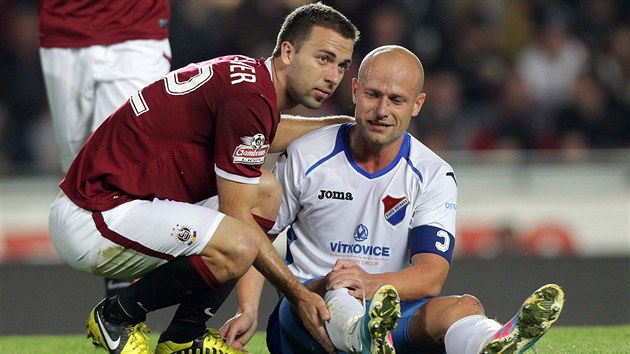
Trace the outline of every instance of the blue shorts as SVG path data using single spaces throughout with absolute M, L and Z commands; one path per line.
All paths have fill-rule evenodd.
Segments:
M 319 353 L 325 354 L 326 352 L 316 341 L 304 327 L 298 314 L 294 310 L 291 304 L 282 296 L 270 317 L 269 317 L 267 329 L 267 345 L 271 354 L 288 354 Z M 402 317 L 397 321 L 398 326 L 392 333 L 394 345 L 397 353 L 421 353 L 421 351 L 412 344 L 409 335 L 409 326 L 412 316 L 431 298 L 427 298 L 416 301 L 405 301 L 401 302 Z M 365 305 L 369 307 L 370 302 Z

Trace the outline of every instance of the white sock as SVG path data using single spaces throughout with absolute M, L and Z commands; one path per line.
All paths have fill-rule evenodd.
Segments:
M 351 352 L 360 351 L 361 345 L 360 330 L 361 320 L 364 315 L 364 310 L 362 304 L 348 293 L 347 288 L 328 291 L 323 298 L 330 312 L 330 320 L 325 323 L 328 334 L 337 349 L 344 352 Z
M 490 319 L 483 315 L 472 315 L 463 318 L 457 321 L 448 328 L 444 341 L 447 354 L 478 354 L 485 345 L 490 342 L 491 337 L 502 327 L 498 322 Z

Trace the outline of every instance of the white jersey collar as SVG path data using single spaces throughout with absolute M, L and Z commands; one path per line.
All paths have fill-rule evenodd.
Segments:
M 270 74 L 270 76 L 273 82 L 273 72 L 272 68 L 271 57 L 270 57 L 266 59 L 264 63 Z

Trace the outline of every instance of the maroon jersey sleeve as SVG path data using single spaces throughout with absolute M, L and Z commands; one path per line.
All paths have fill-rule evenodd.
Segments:
M 191 65 L 168 74 L 136 93 L 104 122 L 90 137 L 71 166 L 60 186 L 69 198 L 85 210 L 106 210 L 133 199 L 149 199 L 156 198 L 195 203 L 216 195 L 216 175 L 243 183 L 256 183 L 269 145 L 275 134 L 279 119 L 274 87 L 263 61 L 239 56 L 229 56 Z
M 169 0 L 79 0 L 38 0 L 39 41 L 41 47 L 82 47 L 94 45 L 107 45 L 128 40 L 149 39 L 163 39 L 168 38 L 168 29 L 170 18 L 170 5 Z
M 221 177 L 244 183 L 255 183 L 250 177 L 257 177 L 261 175 L 260 169 L 265 160 L 269 147 L 275 133 L 275 124 L 269 125 L 279 119 L 274 117 L 272 108 L 260 95 L 244 94 L 235 97 L 221 105 L 217 112 L 217 119 L 215 135 L 215 172 Z

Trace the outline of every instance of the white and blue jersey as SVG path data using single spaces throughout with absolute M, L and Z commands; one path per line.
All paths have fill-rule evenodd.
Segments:
M 343 124 L 320 129 L 297 140 L 289 146 L 287 153 L 279 158 L 275 172 L 284 188 L 283 202 L 272 233 L 278 233 L 288 226 L 287 237 L 288 244 L 286 260 L 291 271 L 302 281 L 328 274 L 338 258 L 352 260 L 370 273 L 396 272 L 410 265 L 410 257 L 417 253 L 436 253 L 451 262 L 454 245 L 457 188 L 453 171 L 450 165 L 413 137 L 407 133 L 397 157 L 384 169 L 375 173 L 367 173 L 353 159 L 348 147 L 348 134 L 351 124 Z
M 368 173 L 355 162 L 350 152 L 348 138 L 352 124 L 341 124 L 320 129 L 295 140 L 278 160 L 275 173 L 284 188 L 282 205 L 272 233 L 278 233 L 288 227 L 286 262 L 290 270 L 303 282 L 327 275 L 338 259 L 352 260 L 369 273 L 397 272 L 409 266 L 411 257 L 418 253 L 433 253 L 442 256 L 450 263 L 453 255 L 457 202 L 457 187 L 454 172 L 450 165 L 407 132 L 397 157 L 386 167 L 376 173 Z M 319 352 L 323 350 L 308 334 L 286 300 L 282 300 L 270 318 L 267 332 L 269 349 L 273 353 Z M 393 334 L 396 349 L 402 353 L 413 351 L 407 332 L 409 319 L 427 300 L 402 302 L 403 316 Z

